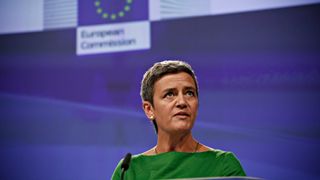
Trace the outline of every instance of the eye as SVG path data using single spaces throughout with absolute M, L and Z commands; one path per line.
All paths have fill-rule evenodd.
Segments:
M 186 92 L 186 95 L 191 96 L 195 96 L 195 93 L 193 91 L 189 90 Z
M 174 93 L 170 91 L 171 92 L 167 92 L 164 97 L 173 97 L 174 95 Z

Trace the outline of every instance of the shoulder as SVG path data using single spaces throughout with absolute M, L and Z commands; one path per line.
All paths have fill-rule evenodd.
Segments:
M 129 168 L 126 172 L 126 174 L 139 174 L 144 172 L 143 166 L 149 162 L 148 159 L 150 159 L 145 157 L 150 157 L 143 154 L 134 154 L 136 155 L 132 155 L 130 162 Z M 121 175 L 121 165 L 124 159 L 122 158 L 118 163 L 112 175 L 111 179 L 114 180 L 119 180 Z
M 217 160 L 227 160 L 235 156 L 234 155 L 232 152 L 228 151 L 226 151 L 218 149 L 209 148 L 204 151 L 200 151 L 199 153 L 205 154 L 208 158 L 213 158 Z
M 207 151 L 203 151 L 206 157 L 206 160 L 209 160 L 215 167 L 219 167 L 220 170 L 223 175 L 232 176 L 245 176 L 245 173 L 240 163 L 240 162 L 234 153 L 229 151 L 226 151 L 218 149 L 214 149 L 206 146 Z
M 234 153 L 229 151 L 217 150 L 213 150 L 217 159 L 221 162 L 223 169 L 225 175 L 230 176 L 244 176 L 246 175 L 244 171 L 240 162 Z
M 209 155 L 209 157 L 214 158 L 220 161 L 224 161 L 222 162 L 226 163 L 239 162 L 237 158 L 233 152 L 221 150 L 219 149 L 212 149 L 212 148 L 207 151 Z
M 208 152 L 210 154 L 220 158 L 227 157 L 231 157 L 235 155 L 232 152 L 228 151 L 221 150 L 219 149 L 215 149 L 205 145 L 201 144 L 200 149 L 199 147 L 199 152 Z
M 149 156 L 150 155 L 154 155 L 155 154 L 154 147 L 142 153 L 141 154 L 141 155 L 145 155 Z
M 112 180 L 116 180 L 120 179 L 121 171 L 121 165 L 124 159 L 123 157 L 118 163 L 115 169 L 114 170 L 114 171 L 111 178 Z M 132 156 L 130 162 L 131 160 L 130 164 L 133 162 L 131 161 L 136 161 L 136 159 L 138 159 L 140 155 L 134 155 Z

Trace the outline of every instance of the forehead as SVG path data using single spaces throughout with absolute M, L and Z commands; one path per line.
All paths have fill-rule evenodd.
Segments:
M 157 91 L 166 89 L 170 88 L 187 87 L 191 87 L 195 89 L 196 89 L 196 86 L 192 76 L 185 72 L 179 72 L 181 73 L 169 74 L 165 75 L 158 80 L 156 82 L 154 86 L 154 90 Z

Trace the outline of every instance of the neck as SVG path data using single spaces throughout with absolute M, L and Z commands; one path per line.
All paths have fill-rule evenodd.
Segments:
M 157 144 L 155 148 L 155 152 L 156 154 L 160 153 L 173 151 L 182 152 L 196 152 L 197 150 L 198 143 L 193 137 L 191 132 L 186 133 L 181 135 L 172 135 L 163 133 L 159 133 L 158 136 L 158 140 Z

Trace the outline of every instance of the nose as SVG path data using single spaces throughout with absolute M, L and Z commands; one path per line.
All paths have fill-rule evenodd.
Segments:
M 183 95 L 179 95 L 177 98 L 177 100 L 176 107 L 177 107 L 182 109 L 187 107 L 187 103 Z

